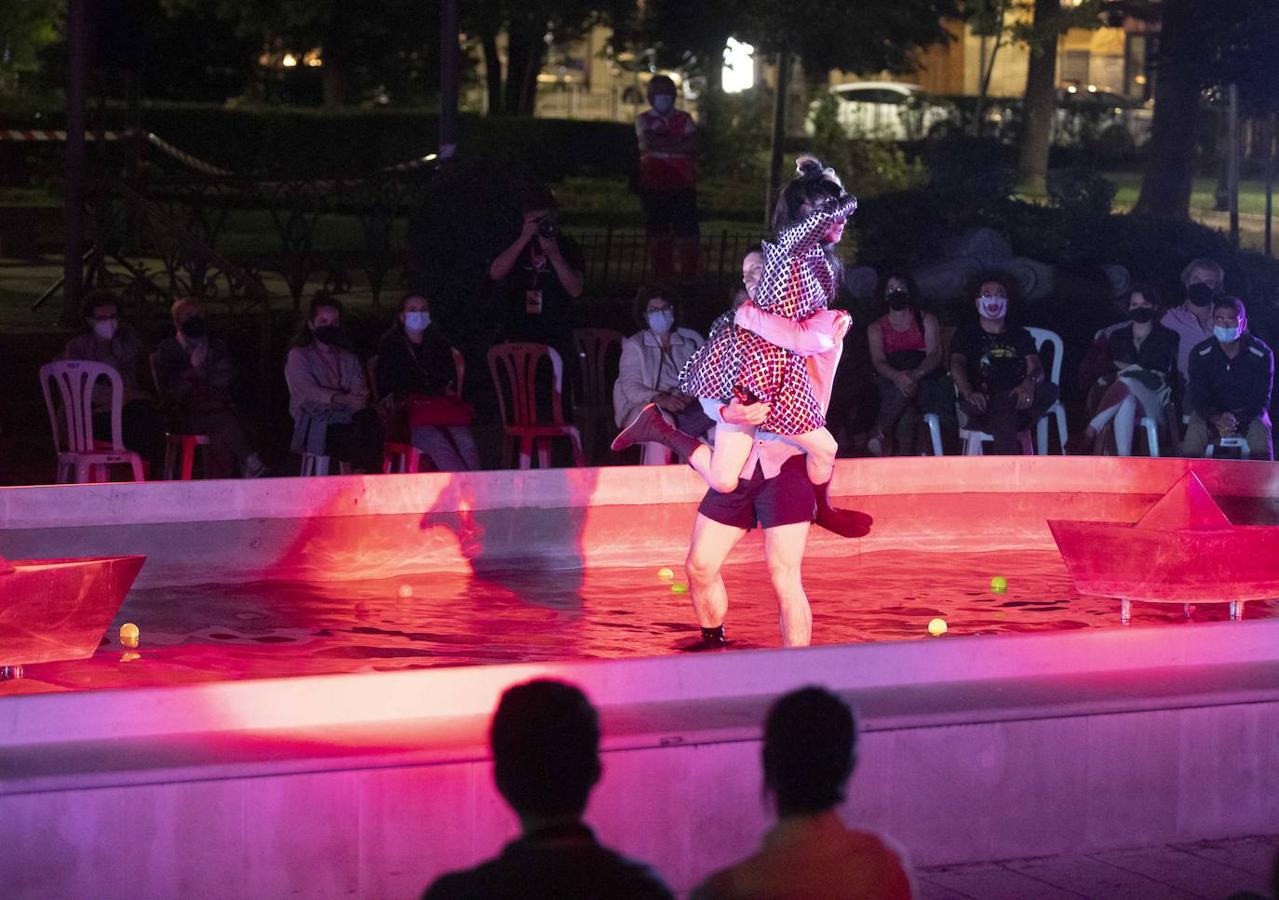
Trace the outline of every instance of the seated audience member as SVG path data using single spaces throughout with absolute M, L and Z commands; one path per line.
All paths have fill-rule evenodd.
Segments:
M 214 478 L 256 477 L 264 473 L 265 467 L 251 447 L 230 395 L 234 372 L 227 346 L 220 338 L 210 335 L 200 302 L 192 298 L 179 298 L 172 304 L 171 313 L 176 333 L 157 345 L 154 363 L 155 376 L 171 429 L 178 433 L 207 435 L 210 440 L 208 448 L 208 474 Z
M 668 423 L 695 437 L 703 437 L 714 424 L 703 412 L 698 399 L 682 394 L 678 388 L 679 376 L 686 362 L 703 343 L 701 335 L 691 329 L 676 327 L 677 307 L 664 290 L 642 287 L 637 296 L 635 314 L 643 329 L 623 341 L 618 376 L 613 389 L 615 420 L 619 428 L 629 425 L 647 404 L 655 403 Z M 668 463 L 668 454 L 664 445 L 648 443 L 642 445 L 642 463 L 647 465 Z
M 1019 432 L 1026 430 L 1051 407 L 1058 397 L 1058 387 L 1047 381 L 1033 338 L 1025 328 L 1007 322 L 1010 304 L 1006 283 L 995 277 L 981 281 L 975 301 L 980 321 L 960 327 L 952 340 L 949 369 L 960 397 L 960 407 L 967 416 L 969 429 L 989 433 L 993 438 L 992 451 L 997 454 L 1014 454 L 1020 451 Z
M 1139 415 L 1149 417 L 1160 423 L 1176 420 L 1172 410 L 1174 387 L 1178 379 L 1177 364 L 1178 335 L 1159 323 L 1161 305 L 1157 289 L 1151 284 L 1138 284 L 1130 290 L 1125 302 L 1128 321 L 1107 329 L 1094 344 L 1080 370 L 1081 385 L 1088 391 L 1088 411 L 1092 417 L 1084 431 L 1068 442 L 1068 453 L 1091 453 L 1100 450 L 1106 442 L 1107 430 L 1113 432 L 1115 448 L 1120 456 L 1131 456 L 1135 424 Z
M 888 312 L 868 326 L 867 336 L 871 361 L 876 373 L 879 403 L 875 429 L 867 443 L 869 451 L 876 456 L 892 451 L 900 455 L 913 455 L 915 434 L 923 413 L 934 411 L 939 402 L 938 389 L 949 390 L 949 385 L 939 378 L 942 355 L 939 326 L 935 315 L 919 310 L 917 292 L 910 277 L 903 273 L 892 273 L 881 281 L 880 297 Z
M 764 788 L 776 808 L 778 822 L 764 838 L 763 846 L 755 855 L 713 874 L 691 893 L 693 900 L 796 900 L 854 898 L 858 900 L 908 900 L 915 892 L 901 853 L 892 844 L 874 833 L 848 829 L 836 809 L 844 801 L 847 783 L 856 765 L 856 724 L 852 710 L 841 698 L 820 687 L 806 687 L 783 696 L 770 709 L 765 726 L 763 752 Z
M 1219 264 L 1209 258 L 1195 258 L 1182 271 L 1181 280 L 1185 290 L 1185 299 L 1183 303 L 1167 310 L 1159 321 L 1178 335 L 1178 349 L 1177 366 L 1183 386 L 1189 381 L 1189 362 L 1191 350 L 1207 338 L 1213 336 L 1212 303 L 1222 293 L 1224 282 L 1224 272 Z
M 120 320 L 118 298 L 109 289 L 91 291 L 81 307 L 88 330 L 70 339 L 61 358 L 102 363 L 114 367 L 120 375 L 123 387 L 122 438 L 125 448 L 140 455 L 152 465 L 161 460 L 163 449 L 163 433 L 162 418 L 155 400 L 142 385 L 142 367 L 146 364 L 143 345 L 134 330 Z M 104 380 L 95 383 L 92 400 L 94 437 L 100 441 L 111 441 L 111 389 Z
M 519 818 L 522 836 L 508 844 L 499 856 L 472 869 L 445 874 L 428 887 L 423 900 L 481 900 L 541 900 L 669 898 L 673 895 L 649 869 L 602 846 L 582 820 L 590 793 L 602 774 L 599 752 L 600 729 L 597 713 L 583 693 L 573 685 L 551 680 L 536 680 L 509 688 L 502 696 L 491 723 L 490 740 L 497 789 Z
M 1223 295 L 1213 302 L 1214 336 L 1198 344 L 1191 352 L 1188 384 L 1184 406 L 1191 418 L 1181 448 L 1181 456 L 1202 457 L 1209 444 L 1222 437 L 1243 437 L 1247 443 L 1251 459 L 1273 459 L 1271 424 L 1268 413 L 1273 385 L 1274 364 L 1272 351 L 1265 343 L 1248 331 L 1245 306 L 1239 299 Z
M 291 448 L 295 453 L 324 455 L 366 472 L 380 472 L 382 467 L 380 424 L 376 411 L 368 406 L 369 390 L 360 360 L 351 349 L 341 321 L 342 311 L 339 301 L 324 292 L 317 292 L 312 298 L 307 316 L 286 358 L 285 375 L 290 394 L 290 411 L 295 424 Z
M 376 376 L 378 389 L 385 398 L 390 398 L 401 415 L 406 416 L 411 444 L 426 454 L 439 471 L 466 471 L 480 469 L 479 452 L 468 424 L 429 424 L 431 414 L 425 403 L 414 408 L 414 399 L 421 398 L 458 397 L 455 365 L 450 342 L 432 320 L 428 301 L 422 295 L 410 294 L 401 299 L 398 320 L 379 342 Z

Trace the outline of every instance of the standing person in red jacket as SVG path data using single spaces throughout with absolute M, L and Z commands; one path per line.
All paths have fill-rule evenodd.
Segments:
M 695 163 L 697 139 L 697 128 L 691 114 L 675 108 L 676 88 L 671 78 L 657 74 L 648 82 L 647 93 L 651 108 L 637 116 L 635 123 L 640 155 L 638 188 L 646 218 L 651 268 L 655 281 L 673 281 L 675 246 L 679 248 L 681 276 L 684 281 L 694 280 L 698 273 L 699 237 Z

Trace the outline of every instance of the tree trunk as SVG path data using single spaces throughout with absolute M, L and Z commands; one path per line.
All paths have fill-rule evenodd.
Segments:
M 535 115 L 535 110 L 538 82 L 538 76 L 542 69 L 545 59 L 546 44 L 539 35 L 537 39 L 533 41 L 523 70 L 518 99 L 518 115 L 528 117 Z
M 1166 0 L 1163 11 L 1152 129 L 1147 166 L 1134 212 L 1145 215 L 1186 219 L 1188 215 L 1195 166 L 1196 142 L 1202 80 L 1202 65 L 1194 27 L 1194 0 Z
M 496 34 L 487 31 L 481 38 L 485 67 L 485 73 L 487 93 L 487 116 L 497 116 L 503 114 L 503 86 L 501 60 L 498 53 Z
M 518 24 L 513 21 L 508 29 L 507 54 L 507 64 L 503 102 L 503 112 L 507 115 L 520 115 L 523 90 L 523 76 L 529 64 L 533 49 L 529 34 L 529 29 L 522 23 Z
M 344 67 L 338 60 L 330 61 L 326 60 L 323 69 L 322 79 L 323 97 L 323 103 L 325 107 L 336 107 L 345 105 L 347 101 L 348 89 L 348 82 Z
M 1047 196 L 1047 173 L 1055 104 L 1055 75 L 1057 42 L 1059 30 L 1053 23 L 1060 15 L 1060 0 L 1034 0 L 1034 26 L 1037 37 L 1031 45 L 1024 102 L 1024 127 L 1019 149 L 1017 180 L 1019 191 L 1024 194 L 1039 197 Z

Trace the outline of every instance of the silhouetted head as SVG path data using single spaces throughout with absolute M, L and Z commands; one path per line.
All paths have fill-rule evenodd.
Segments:
M 597 713 L 580 688 L 554 680 L 535 680 L 509 688 L 501 698 L 491 724 L 490 737 L 497 789 L 518 814 L 544 817 L 579 815 L 584 811 L 590 793 L 602 773 L 598 754 L 600 731 Z
M 775 796 L 779 816 L 815 814 L 833 808 L 843 801 L 847 782 L 854 768 L 856 729 L 853 712 L 844 700 L 824 688 L 806 687 L 783 696 L 770 709 L 765 725 L 763 759 L 765 789 Z

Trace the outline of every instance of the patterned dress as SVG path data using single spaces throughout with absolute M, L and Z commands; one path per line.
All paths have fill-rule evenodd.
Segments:
M 798 435 L 825 427 L 825 417 L 811 387 L 804 358 L 734 324 L 730 316 L 721 327 L 714 328 L 703 347 L 689 360 L 680 376 L 680 390 L 688 395 L 729 401 L 736 390 L 771 404 L 770 415 L 759 429 L 781 435 Z M 856 209 L 856 200 L 850 196 L 831 204 L 779 233 L 776 243 L 763 243 L 764 270 L 754 303 L 759 309 L 800 322 L 826 307 L 836 290 L 836 276 L 820 242 L 835 219 L 846 219 Z

